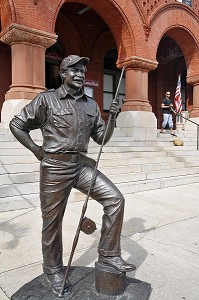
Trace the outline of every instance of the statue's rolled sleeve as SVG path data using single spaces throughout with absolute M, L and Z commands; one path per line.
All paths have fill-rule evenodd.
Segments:
M 16 116 L 11 120 L 10 125 L 15 127 L 21 130 L 28 132 L 35 129 L 41 128 L 45 122 L 46 118 L 46 114 L 45 111 L 46 111 L 42 95 L 39 95 L 23 108 L 20 114 Z

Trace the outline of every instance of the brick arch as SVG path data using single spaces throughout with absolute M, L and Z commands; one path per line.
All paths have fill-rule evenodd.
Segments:
M 63 4 L 68 3 L 75 2 L 87 5 L 92 8 L 95 12 L 99 14 L 109 27 L 113 35 L 117 45 L 119 60 L 121 60 L 134 55 L 142 56 L 147 58 L 146 43 L 146 32 L 149 30 L 146 28 L 146 21 L 143 15 L 142 11 L 137 3 L 139 1 L 122 1 L 119 3 L 115 0 L 102 0 L 98 1 L 88 0 L 46 0 L 30 1 L 29 5 L 24 5 L 23 0 L 9 0 L 13 1 L 16 13 L 15 18 L 11 17 L 15 22 L 25 26 L 51 33 L 54 33 L 58 14 Z M 8 0 L 1 0 L 7 4 Z
M 59 14 L 59 18 L 57 19 L 56 26 L 56 33 L 57 33 L 59 38 L 58 38 L 64 48 L 66 56 L 72 54 L 70 53 L 75 53 L 81 55 L 82 53 L 83 46 L 82 45 L 82 41 L 77 30 L 74 26 L 72 22 L 63 14 Z M 73 43 L 68 43 L 68 41 L 65 37 L 69 31 L 71 35 L 75 36 L 75 39 L 73 39 Z M 66 29 L 67 27 L 67 31 Z
M 1 8 L 0 15 L 2 31 L 13 22 L 17 21 L 16 20 L 16 15 L 15 8 L 14 4 L 12 0 L 1 0 Z
M 191 76 L 197 72 L 199 74 L 198 68 L 199 62 L 199 44 L 196 43 L 193 37 L 187 29 L 180 27 L 174 27 L 176 28 L 171 28 L 166 32 L 170 37 L 174 39 L 179 46 L 180 47 L 185 59 L 187 70 L 187 77 Z
M 106 52 L 111 49 L 116 47 L 116 44 L 113 38 L 112 33 L 108 30 L 105 32 L 97 39 L 93 48 L 92 55 L 92 62 L 98 64 L 103 65 L 103 62 Z
M 74 1 L 68 0 L 54 0 L 54 4 L 55 2 L 57 7 L 52 24 L 53 28 L 56 23 L 57 16 L 60 10 L 61 6 L 65 3 L 75 2 L 87 5 L 98 13 L 107 24 L 109 27 L 113 35 L 117 45 L 118 55 L 120 59 L 125 58 L 135 53 L 134 41 L 133 32 L 130 25 L 129 21 L 121 7 L 118 6 L 120 5 L 113 0 L 106 1 L 108 0 L 100 0 L 100 4 L 94 1 L 90 0 L 78 0 Z
M 171 5 L 166 5 L 158 10 L 151 16 L 150 21 L 151 30 L 148 42 L 149 52 L 151 56 L 150 59 L 155 60 L 158 47 L 160 41 L 162 37 L 166 34 L 173 38 L 180 47 L 185 59 L 187 68 L 187 73 L 189 77 L 196 72 L 196 67 L 199 63 L 199 44 L 198 23 L 198 19 L 196 15 L 194 15 L 190 8 L 181 5 L 176 3 L 169 4 Z M 173 13 L 175 9 L 175 15 Z

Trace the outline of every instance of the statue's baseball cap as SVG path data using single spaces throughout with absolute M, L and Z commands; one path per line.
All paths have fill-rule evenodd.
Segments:
M 79 62 L 81 62 L 85 65 L 89 63 L 90 61 L 91 60 L 87 57 L 81 57 L 77 55 L 69 55 L 69 56 L 63 59 L 60 65 L 60 72 L 63 69 L 73 65 Z

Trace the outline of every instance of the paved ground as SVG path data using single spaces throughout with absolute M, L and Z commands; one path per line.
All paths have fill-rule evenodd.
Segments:
M 134 262 L 137 266 L 137 271 L 128 274 L 131 276 L 150 283 L 153 289 L 150 300 L 199 300 L 199 184 L 190 184 L 181 186 L 136 193 L 126 197 L 125 216 L 122 235 L 122 241 L 123 257 L 130 262 Z M 16 210 L 0 213 L 0 300 L 6 300 L 23 285 L 42 273 L 41 241 L 41 214 L 38 206 L 26 209 Z M 97 247 L 99 236 L 102 211 L 100 205 L 94 201 L 90 201 L 86 215 L 96 221 L 98 229 L 93 235 L 89 236 L 81 233 L 80 238 L 72 265 L 85 266 L 93 266 L 97 258 Z M 68 203 L 64 225 L 64 259 L 66 264 L 71 246 L 83 202 Z

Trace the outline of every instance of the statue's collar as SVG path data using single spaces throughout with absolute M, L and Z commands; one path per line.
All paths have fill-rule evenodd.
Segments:
M 64 98 L 69 97 L 73 99 L 77 100 L 81 98 L 85 100 L 87 100 L 87 98 L 85 94 L 84 95 L 82 88 L 79 93 L 76 97 L 72 95 L 69 93 L 68 92 L 65 87 L 63 83 L 56 91 L 58 92 L 60 100 L 61 99 L 66 99 Z

